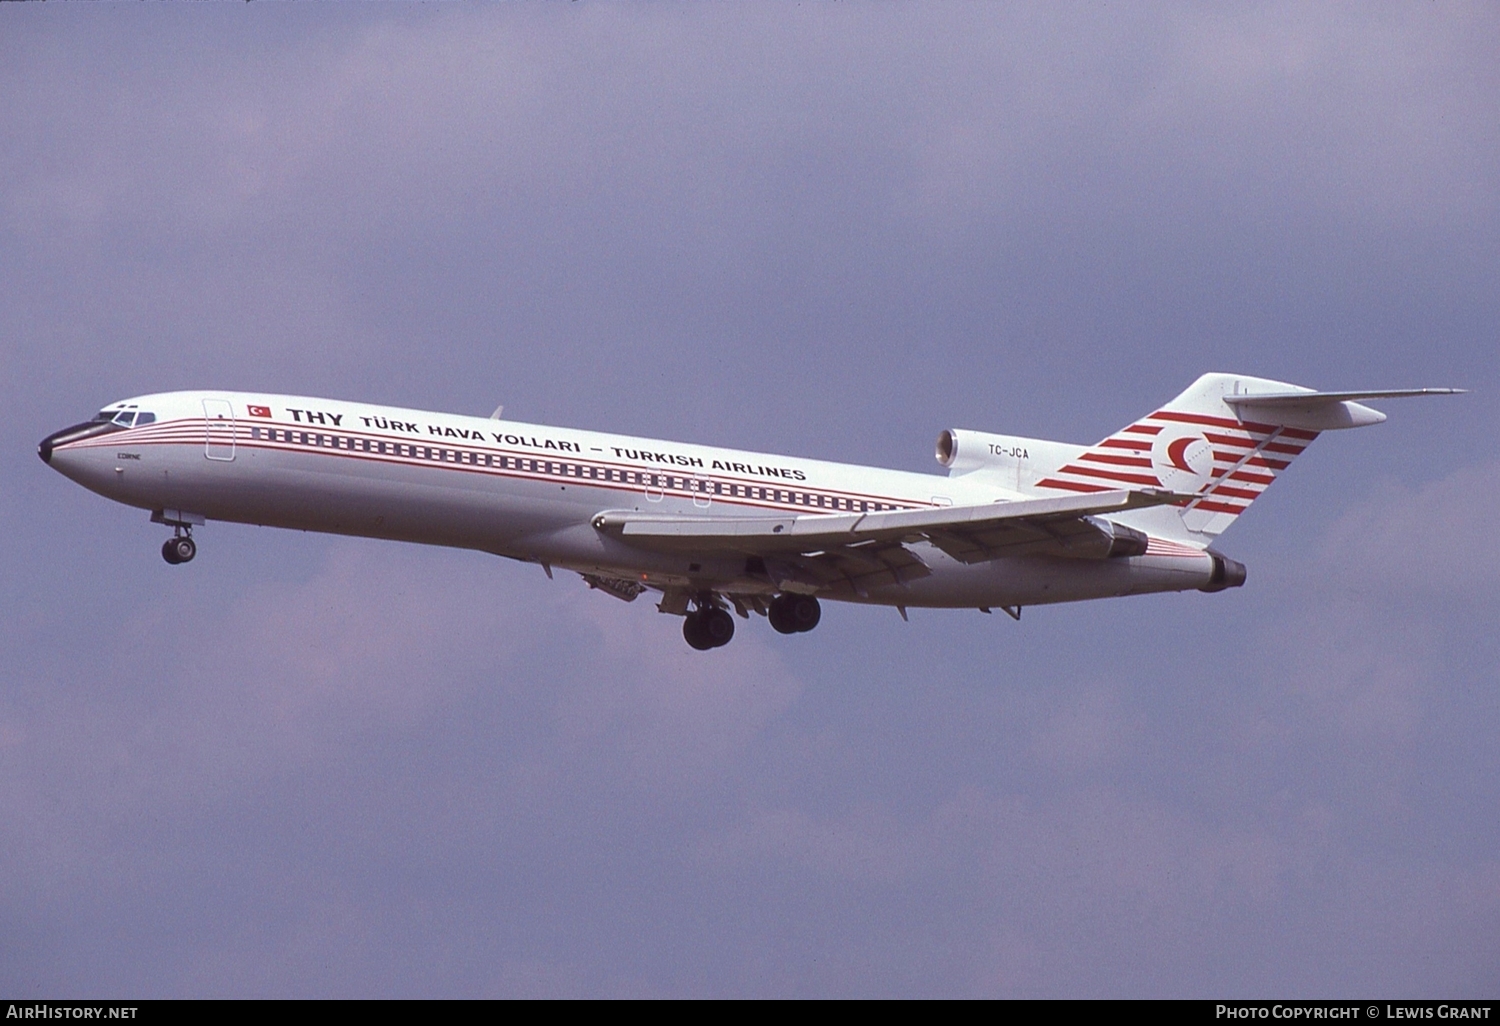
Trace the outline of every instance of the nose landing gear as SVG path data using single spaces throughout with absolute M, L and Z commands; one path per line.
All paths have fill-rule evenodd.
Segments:
M 202 525 L 207 520 L 203 515 L 175 509 L 160 509 L 152 512 L 151 522 L 173 527 L 173 537 L 165 542 L 161 550 L 163 558 L 169 564 L 176 565 L 190 561 L 196 556 L 196 545 L 192 539 L 192 529 L 194 525 Z
M 196 545 L 190 535 L 181 533 L 182 528 L 177 528 L 173 538 L 167 540 L 162 547 L 162 556 L 167 563 L 177 565 L 191 561 L 196 556 Z

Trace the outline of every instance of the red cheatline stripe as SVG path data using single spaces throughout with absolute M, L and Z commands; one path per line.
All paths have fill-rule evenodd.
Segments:
M 1240 447 L 1246 449 L 1253 449 L 1260 445 L 1262 452 L 1268 451 L 1295 456 L 1300 454 L 1306 446 L 1276 442 L 1262 444 L 1258 442 L 1249 442 L 1234 438 L 1210 433 L 1204 436 L 1212 443 Z
M 1286 469 L 1291 460 L 1280 460 L 1256 456 L 1246 461 L 1245 465 L 1263 467 L 1278 471 Z M 1217 462 L 1233 465 L 1238 464 L 1244 458 L 1244 454 L 1214 450 L 1214 457 Z
M 1271 475 L 1257 474 L 1243 470 L 1239 470 L 1229 475 L 1230 479 L 1258 484 L 1264 486 L 1268 486 L 1276 479 Z
M 1148 540 L 1147 555 L 1203 556 L 1202 550 L 1186 545 L 1163 541 L 1152 536 Z
M 1216 512 L 1236 514 L 1236 515 L 1241 513 L 1248 507 L 1244 505 L 1234 505 L 1226 503 L 1220 503 L 1212 501 L 1202 501 L 1193 507 L 1194 510 L 1202 510 L 1210 512 Z
M 1226 418 L 1209 416 L 1201 414 L 1161 410 L 1149 415 L 1147 419 L 1155 419 L 1189 424 L 1258 430 L 1263 430 L 1266 434 L 1275 429 L 1275 425 L 1262 425 L 1250 422 L 1243 422 Z
M 1058 471 L 1058 473 L 1068 473 L 1117 481 L 1160 487 L 1160 482 L 1154 475 L 1148 476 L 1137 474 L 1131 474 L 1069 464 Z
M 1262 492 L 1226 486 L 1220 486 L 1213 489 L 1211 494 L 1217 497 L 1240 498 L 1254 501 Z
M 1161 410 L 1149 415 L 1148 419 L 1159 419 L 1182 423 L 1187 423 L 1253 431 L 1263 434 L 1269 434 L 1277 429 L 1277 425 L 1246 421 L 1240 421 L 1200 414 Z M 1281 435 L 1286 438 L 1303 440 L 1309 442 L 1318 436 L 1318 432 L 1292 428 L 1282 428 Z
M 1207 431 L 1204 436 L 1210 443 L 1241 447 L 1248 449 L 1254 448 L 1263 442 L 1258 439 L 1249 439 L 1233 436 L 1227 436 Z M 1299 454 L 1306 448 L 1306 444 L 1284 443 L 1278 441 L 1264 444 L 1264 450 L 1287 453 L 1294 455 Z
M 1140 424 L 1135 424 L 1123 429 L 1124 432 L 1153 435 L 1160 433 L 1164 427 Z
M 1286 469 L 1289 465 L 1290 461 L 1286 461 L 1261 457 L 1254 457 L 1246 462 L 1246 466 L 1257 466 L 1279 471 Z
M 313 454 L 407 467 L 428 467 L 489 476 L 540 481 L 556 480 L 556 476 L 540 471 L 525 471 L 445 460 L 436 461 L 416 456 L 399 456 L 338 447 L 276 442 L 249 438 L 241 431 L 236 446 L 241 449 L 257 449 L 300 454 Z M 205 439 L 201 423 L 189 422 L 184 430 L 192 431 L 184 439 L 157 437 L 145 440 L 133 434 L 128 440 L 123 432 L 70 444 L 66 448 L 130 444 L 201 446 Z M 566 462 L 560 455 L 545 455 L 517 450 L 495 450 L 454 445 L 451 441 L 442 445 L 424 440 L 423 446 L 407 441 L 413 448 L 459 448 L 473 452 L 533 459 L 538 463 Z M 714 495 L 714 499 L 725 504 L 805 512 L 814 508 L 823 513 L 826 508 L 787 504 L 771 499 L 751 499 L 747 496 Z M 638 483 L 622 483 L 600 478 L 572 478 L 587 487 L 630 492 L 642 486 Z M 855 493 L 818 491 L 811 494 L 835 497 L 872 499 L 893 504 L 900 508 L 918 508 L 904 505 L 911 500 Z M 660 472 L 660 476 L 671 476 L 658 468 L 642 468 L 595 460 L 580 461 L 573 455 L 570 460 L 604 468 L 633 470 L 642 473 Z M 770 490 L 776 490 L 775 485 L 715 477 L 704 480 L 751 484 Z M 689 496 L 692 491 L 667 487 L 665 491 L 672 495 Z M 380 437 L 335 432 L 336 437 Z M 675 471 L 676 476 L 684 476 L 681 471 Z
M 1243 435 L 1226 435 L 1215 432 L 1205 432 L 1204 436 L 1210 443 L 1247 448 L 1253 448 L 1264 439 Z
M 1110 438 L 1099 443 L 1100 447 L 1121 448 L 1137 451 L 1149 451 L 1153 444 L 1147 441 L 1130 439 Z
M 1116 465 L 1143 467 L 1150 468 L 1153 462 L 1148 458 L 1143 457 L 1121 456 L 1090 452 L 1081 455 L 1079 459 Z
M 1064 481 L 1050 478 L 1038 483 L 1038 487 L 1047 487 L 1087 493 L 1109 491 L 1109 487 L 1079 482 Z
M 60 448 L 76 449 L 98 447 L 106 448 L 122 446 L 177 443 L 186 444 L 201 444 L 205 437 L 200 430 L 196 435 L 190 435 L 177 437 L 159 436 L 148 438 L 123 436 L 119 434 L 112 434 L 76 442 L 71 442 Z M 223 441 L 227 444 L 229 438 L 225 437 Z
M 1280 437 L 1287 439 L 1301 440 L 1305 443 L 1309 443 L 1318 437 L 1319 432 L 1287 427 L 1282 427 Z

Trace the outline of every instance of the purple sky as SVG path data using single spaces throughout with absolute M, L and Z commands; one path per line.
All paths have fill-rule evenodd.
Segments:
M 1500 6 L 1438 5 L 652 5 L 0 5 L 0 513 L 0 991 L 8 995 L 1051 995 L 1493 997 L 1500 992 L 1500 465 L 1500 116 Z M 162 529 L 71 484 L 34 458 L 38 439 L 120 397 L 181 387 L 286 391 L 539 421 L 932 471 L 932 438 L 949 426 L 1094 442 L 1211 370 L 1257 374 L 1324 388 L 1468 386 L 1472 396 L 1386 403 L 1387 425 L 1325 436 L 1220 543 L 1251 569 L 1245 589 L 1028 610 L 1025 618 L 828 606 L 815 634 L 782 638 L 757 620 L 724 651 L 692 653 L 673 619 L 488 555 L 209 524 L 190 568 L 161 562 Z

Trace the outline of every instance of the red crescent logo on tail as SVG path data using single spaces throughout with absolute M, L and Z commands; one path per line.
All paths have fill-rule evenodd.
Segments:
M 1173 441 L 1167 448 L 1167 455 L 1171 464 L 1178 469 L 1193 474 L 1197 473 L 1185 460 L 1185 449 L 1194 442 L 1201 440 L 1196 436 L 1186 436 Z

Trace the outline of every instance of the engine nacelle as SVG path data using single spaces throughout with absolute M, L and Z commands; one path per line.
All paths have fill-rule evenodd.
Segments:
M 1243 564 L 1210 550 L 1208 553 L 1214 562 L 1209 582 L 1198 590 L 1211 593 L 1242 586 L 1247 579 L 1247 569 Z
M 997 479 L 997 483 L 1012 489 L 1023 488 L 1035 483 L 1087 450 L 1086 446 L 1015 436 L 1002 435 L 963 429 L 948 429 L 938 436 L 935 455 L 939 463 L 948 469 L 951 477 L 982 471 Z
M 1141 531 L 1098 517 L 1092 516 L 1085 518 L 1108 539 L 1103 554 L 1103 558 L 1121 558 L 1145 555 L 1149 541 L 1148 536 Z

